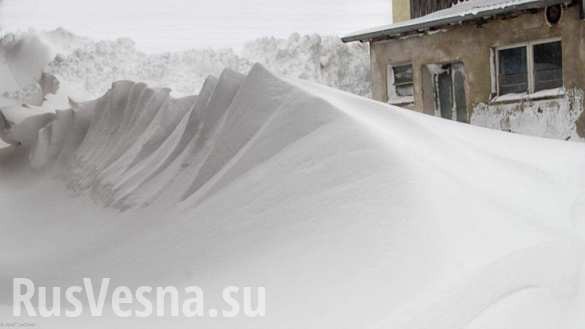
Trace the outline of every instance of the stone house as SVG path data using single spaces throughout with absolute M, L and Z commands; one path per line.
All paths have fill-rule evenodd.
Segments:
M 585 114 L 583 110 L 583 91 L 585 87 L 585 25 L 582 2 L 568 0 L 471 0 L 460 2 L 449 0 L 393 0 L 393 24 L 359 31 L 343 37 L 344 42 L 369 42 L 373 85 L 373 95 L 375 99 L 429 114 L 482 126 L 527 134 L 570 140 L 585 139 Z

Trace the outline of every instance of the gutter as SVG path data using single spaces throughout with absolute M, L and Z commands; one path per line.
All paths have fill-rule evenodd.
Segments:
M 364 42 L 368 42 L 381 37 L 391 38 L 403 34 L 411 32 L 420 32 L 445 26 L 463 23 L 487 18 L 500 15 L 507 14 L 518 11 L 522 11 L 540 9 L 550 6 L 562 4 L 569 5 L 573 0 L 544 0 L 525 3 L 483 11 L 478 14 L 473 14 L 450 16 L 435 20 L 390 28 L 383 30 L 350 35 L 340 38 L 344 43 L 357 41 Z

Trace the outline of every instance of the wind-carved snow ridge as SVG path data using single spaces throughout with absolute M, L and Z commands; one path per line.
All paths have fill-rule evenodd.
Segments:
M 198 96 L 172 97 L 169 90 L 129 81 L 116 81 L 105 95 L 93 101 L 71 104 L 71 109 L 56 112 L 54 120 L 40 129 L 29 151 L 30 164 L 42 172 L 39 185 L 28 183 L 13 194 L 0 185 L 2 211 L 24 214 L 4 220 L 15 227 L 36 219 L 35 210 L 51 220 L 50 229 L 26 232 L 28 239 L 18 239 L 19 232 L 0 233 L 0 246 L 8 255 L 31 243 L 45 247 L 17 258 L 3 257 L 4 274 L 25 273 L 65 285 L 89 273 L 136 286 L 149 282 L 186 283 L 217 287 L 229 282 L 256 283 L 265 287 L 270 296 L 268 317 L 251 322 L 239 321 L 218 323 L 197 319 L 202 327 L 275 329 L 294 326 L 312 328 L 408 328 L 425 329 L 552 328 L 560 323 L 562 328 L 583 328 L 585 272 L 585 205 L 585 145 L 505 133 L 458 123 L 390 106 L 315 83 L 277 76 L 261 65 L 255 65 L 246 76 L 231 70 L 207 78 Z M 74 207 L 87 194 L 105 209 Z M 63 181 L 79 197 L 75 199 L 57 192 Z M 39 198 L 47 188 L 55 195 L 46 203 Z M 30 200 L 41 210 L 28 209 Z M 192 327 L 192 321 L 177 326 Z
M 53 122 L 40 129 L 30 154 L 31 164 L 34 168 L 41 169 L 46 166 L 53 166 L 66 181 L 69 188 L 78 191 L 89 191 L 93 197 L 106 205 L 121 209 L 145 206 L 163 199 L 167 202 L 176 203 L 183 201 L 204 199 L 233 179 L 234 169 L 239 175 L 249 170 L 242 161 L 232 169 L 233 164 L 273 120 L 282 116 L 291 121 L 295 117 L 310 118 L 303 127 L 277 127 L 283 138 L 276 143 L 279 147 L 253 160 L 255 164 L 264 157 L 269 158 L 286 146 L 309 134 L 331 118 L 325 101 L 304 97 L 301 91 L 269 73 L 262 66 L 256 65 L 247 77 L 228 69 L 217 78 L 211 76 L 207 78 L 199 95 L 176 99 L 170 96 L 168 89 L 152 89 L 143 84 L 126 81 L 116 82 L 104 96 L 94 101 L 75 104 L 72 110 L 58 111 Z M 315 107 L 321 110 L 311 112 Z

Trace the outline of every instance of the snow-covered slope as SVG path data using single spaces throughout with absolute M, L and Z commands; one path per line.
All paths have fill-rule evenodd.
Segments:
M 3 214 L 0 235 L 0 282 L 8 282 L 14 276 L 32 277 L 39 285 L 79 284 L 82 277 L 111 277 L 118 285 L 198 285 L 210 292 L 227 285 L 264 286 L 267 290 L 267 318 L 258 319 L 145 319 L 123 320 L 111 318 L 33 319 L 42 328 L 163 327 L 240 328 L 487 328 L 581 328 L 585 323 L 585 169 L 585 145 L 521 136 L 465 125 L 393 107 L 305 81 L 280 78 L 257 64 L 246 77 L 231 70 L 207 79 L 199 95 L 176 99 L 166 91 L 127 81 L 116 82 L 105 96 L 57 113 L 55 121 L 41 130 L 33 149 L 2 150 L 0 177 L 0 208 Z M 3 284 L 0 293 L 0 312 L 9 313 L 10 290 Z M 25 169 L 32 159 L 36 169 Z

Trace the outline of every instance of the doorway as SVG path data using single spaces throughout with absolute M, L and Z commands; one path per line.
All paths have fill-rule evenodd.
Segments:
M 434 115 L 448 119 L 455 120 L 461 122 L 469 122 L 465 89 L 465 75 L 463 63 L 455 62 L 456 63 L 426 65 L 427 70 L 432 80 Z

